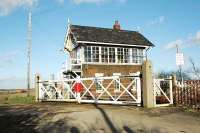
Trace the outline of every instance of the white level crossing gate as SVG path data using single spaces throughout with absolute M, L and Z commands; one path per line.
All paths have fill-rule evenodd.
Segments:
M 139 74 L 140 75 L 141 74 L 137 73 L 131 76 L 120 76 L 102 77 L 82 78 L 59 80 L 39 81 L 39 100 L 44 101 L 65 101 L 70 102 L 89 103 L 93 103 L 114 104 L 130 104 L 141 105 L 141 81 Z M 77 82 L 81 84 L 82 89 L 79 96 L 75 91 L 75 87 Z

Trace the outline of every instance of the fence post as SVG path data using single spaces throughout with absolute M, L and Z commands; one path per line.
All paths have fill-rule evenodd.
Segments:
M 148 60 L 144 61 L 144 62 L 142 66 L 142 77 L 143 83 L 142 81 L 143 85 L 143 97 L 142 95 L 143 101 L 143 106 L 147 108 L 150 108 L 155 107 L 154 100 L 154 95 L 153 80 L 152 68 L 152 64 L 151 61 Z
M 36 73 L 35 76 L 35 101 L 38 102 L 39 102 L 39 84 L 40 78 L 41 80 L 40 74 Z
M 141 103 L 141 81 L 140 77 L 136 77 L 137 89 L 137 99 L 138 101 L 136 102 Z M 137 72 L 137 75 L 140 76 L 140 72 Z M 141 105 L 141 104 L 140 103 L 140 105 Z
M 173 97 L 173 103 L 175 103 L 176 105 L 177 101 L 177 86 L 176 75 L 174 73 L 172 76 L 172 87 L 173 91 L 172 89 Z
M 169 81 L 170 92 L 170 104 L 173 104 L 173 84 L 172 81 L 173 83 L 172 79 L 173 79 L 171 75 L 170 77 L 170 83 Z

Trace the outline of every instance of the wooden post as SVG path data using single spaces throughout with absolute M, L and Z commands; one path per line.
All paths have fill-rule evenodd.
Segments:
M 147 108 L 150 108 L 155 107 L 154 96 L 153 80 L 152 68 L 152 64 L 151 61 L 147 60 L 145 61 L 144 62 L 142 66 L 142 77 L 143 83 L 142 81 L 143 85 L 142 84 L 143 88 L 143 97 L 142 95 L 143 101 L 143 106 Z
M 173 92 L 172 90 L 173 96 L 173 101 L 176 105 L 177 101 L 177 88 L 176 75 L 174 75 L 176 74 L 172 75 L 172 86 Z
M 194 85 L 195 92 L 194 96 L 195 100 L 195 106 L 197 106 L 197 97 L 198 99 L 197 94 L 197 82 L 195 82 Z
M 39 102 L 39 84 L 40 78 L 41 80 L 40 74 L 36 73 L 38 74 L 35 74 L 35 101 L 38 102 Z
M 170 77 L 170 81 L 169 83 L 170 91 L 170 104 L 173 104 L 173 82 L 172 84 L 173 80 L 172 82 L 173 79 L 171 75 Z

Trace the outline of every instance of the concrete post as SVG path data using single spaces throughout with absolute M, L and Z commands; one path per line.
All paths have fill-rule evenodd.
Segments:
M 155 107 L 154 102 L 154 95 L 153 82 L 152 65 L 151 61 L 148 60 L 144 61 L 144 62 L 142 66 L 142 72 L 143 88 L 143 106 L 147 108 L 150 108 Z
M 35 74 L 35 101 L 38 102 L 39 102 L 39 84 L 40 78 L 41 80 L 40 74 L 36 73 L 38 74 Z

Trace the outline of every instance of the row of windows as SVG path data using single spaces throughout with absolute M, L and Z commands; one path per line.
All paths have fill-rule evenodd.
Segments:
M 117 47 L 119 48 L 107 47 L 89 46 L 85 46 L 84 48 L 84 52 L 85 62 L 94 62 L 111 63 L 142 63 L 143 59 L 143 51 L 142 49 L 132 48 L 123 48 Z

